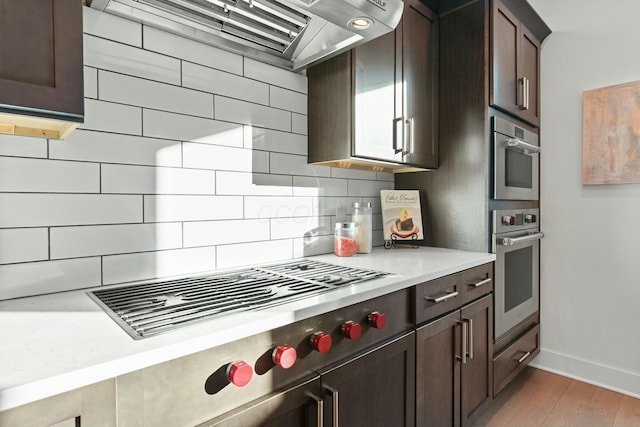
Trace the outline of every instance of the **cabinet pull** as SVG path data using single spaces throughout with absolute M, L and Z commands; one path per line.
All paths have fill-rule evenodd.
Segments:
M 408 137 L 408 142 L 406 150 L 404 145 L 403 143 L 403 148 L 402 152 L 403 156 L 411 153 L 413 149 L 414 135 L 414 118 L 409 118 L 404 122 L 409 126 Z
M 474 351 L 473 330 L 473 320 L 469 318 L 463 318 L 463 322 L 466 322 L 468 325 L 467 331 L 468 335 L 467 336 L 467 340 L 468 358 L 473 360 L 474 356 Z
M 526 110 L 527 109 L 526 96 L 526 79 L 527 78 L 523 77 L 518 79 L 518 93 L 517 95 L 518 99 L 517 101 L 518 105 L 518 109 L 522 110 Z
M 436 303 L 440 303 L 445 301 L 458 295 L 458 291 L 454 291 L 449 293 L 445 295 L 439 296 L 441 297 L 424 296 L 424 299 L 430 302 Z
M 528 351 L 519 359 L 517 359 L 517 363 L 520 364 L 525 360 L 532 354 L 530 353 L 532 352 Z
M 525 87 L 526 85 L 525 92 L 525 110 L 527 110 L 529 109 L 530 91 L 530 80 L 527 78 L 525 78 Z
M 405 120 L 404 117 L 393 118 L 393 136 L 392 147 L 395 154 L 403 152 L 403 148 L 398 148 L 398 124 L 403 125 L 400 127 L 402 134 L 402 140 L 404 146 L 404 128 L 403 130 Z
M 323 419 L 324 405 L 323 399 L 311 393 L 307 393 L 308 396 L 312 399 L 313 399 L 316 404 L 317 416 L 317 421 L 316 423 L 317 427 L 323 427 L 324 421 Z
M 324 385 L 325 389 L 330 392 L 332 396 L 333 416 L 333 427 L 339 427 L 339 420 L 338 416 L 339 404 L 339 394 L 338 390 L 330 386 Z
M 470 283 L 467 285 L 474 288 L 478 288 L 487 284 L 491 283 L 492 279 L 490 278 L 486 278 L 488 279 L 485 279 L 475 283 Z
M 462 323 L 461 344 L 462 364 L 466 364 L 467 362 L 467 355 L 468 349 L 467 345 L 468 341 L 468 327 L 467 322 L 463 321 Z

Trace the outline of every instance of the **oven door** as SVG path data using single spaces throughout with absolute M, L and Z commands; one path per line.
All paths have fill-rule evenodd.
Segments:
M 494 200 L 538 200 L 539 164 L 539 146 L 524 141 L 518 138 L 508 136 L 499 132 L 494 132 Z
M 519 323 L 537 311 L 539 304 L 539 250 L 540 240 L 545 235 L 538 231 L 529 231 L 527 232 L 504 233 L 494 236 L 494 251 L 496 255 L 495 270 L 494 308 L 495 316 L 495 339 L 497 339 Z

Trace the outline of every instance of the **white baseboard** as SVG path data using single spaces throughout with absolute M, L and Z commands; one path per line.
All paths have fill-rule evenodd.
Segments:
M 604 388 L 636 398 L 640 398 L 640 375 L 638 374 L 613 368 L 552 351 L 547 349 L 541 348 L 540 354 L 530 363 L 530 366 L 554 373 Z

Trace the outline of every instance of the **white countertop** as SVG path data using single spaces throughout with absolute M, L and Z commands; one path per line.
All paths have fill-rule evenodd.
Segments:
M 85 290 L 11 300 L 0 302 L 0 334 L 2 341 L 0 348 L 0 411 L 5 410 L 44 398 L 206 349 L 369 299 L 495 260 L 494 254 L 423 247 L 417 248 L 397 247 L 390 250 L 375 247 L 373 253 L 347 258 L 336 257 L 332 254 L 312 257 L 317 260 L 342 265 L 384 271 L 394 274 L 368 282 L 348 286 L 262 310 L 233 314 L 187 327 L 155 337 L 134 340 L 125 332 L 88 297 Z

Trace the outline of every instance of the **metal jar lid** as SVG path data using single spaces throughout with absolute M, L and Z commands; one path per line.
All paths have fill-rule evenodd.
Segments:
M 356 223 L 354 222 L 338 222 L 335 224 L 335 228 L 336 230 L 341 229 L 355 229 L 356 227 Z
M 372 204 L 369 202 L 364 202 L 362 203 L 356 202 L 353 203 L 353 208 L 371 208 Z

